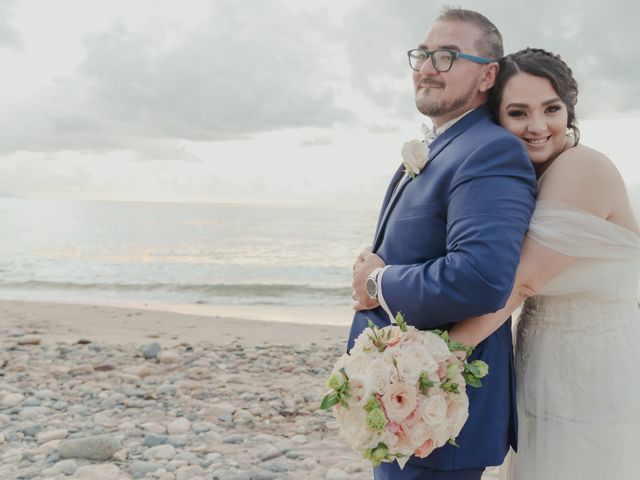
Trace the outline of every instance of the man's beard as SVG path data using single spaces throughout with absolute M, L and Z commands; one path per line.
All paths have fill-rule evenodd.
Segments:
M 456 111 L 468 104 L 471 99 L 475 96 L 477 89 L 476 85 L 471 85 L 467 93 L 455 99 L 446 101 L 432 102 L 428 100 L 416 101 L 416 106 L 419 111 L 426 116 L 433 118 L 441 117 L 448 114 Z M 425 86 L 429 89 L 429 85 Z

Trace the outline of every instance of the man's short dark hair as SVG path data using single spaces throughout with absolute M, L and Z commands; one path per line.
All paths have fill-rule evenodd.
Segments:
M 456 21 L 465 22 L 476 26 L 481 30 L 482 34 L 476 43 L 475 46 L 479 54 L 487 58 L 497 61 L 501 59 L 504 55 L 503 43 L 501 34 L 495 25 L 487 18 L 483 15 L 477 12 L 460 8 L 449 7 L 445 7 L 435 21 Z

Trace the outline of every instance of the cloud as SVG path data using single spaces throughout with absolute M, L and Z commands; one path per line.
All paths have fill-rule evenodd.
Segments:
M 337 47 L 326 43 L 326 30 L 332 28 L 330 19 L 322 8 L 312 12 L 289 10 L 284 2 L 235 2 L 221 1 L 211 5 L 195 29 L 184 31 L 168 19 L 153 19 L 147 29 L 135 29 L 118 19 L 107 29 L 87 36 L 84 41 L 86 57 L 74 74 L 61 78 L 44 90 L 31 105 L 21 105 L 18 121 L 4 131 L 11 133 L 0 147 L 0 151 L 10 152 L 22 149 L 45 151 L 66 149 L 100 151 L 127 148 L 137 148 L 153 139 L 207 141 L 235 139 L 289 127 L 329 127 L 352 118 L 350 111 L 339 105 L 335 95 L 343 90 L 344 74 L 332 67 Z
M 463 7 L 479 11 L 491 19 L 502 32 L 507 53 L 529 46 L 547 49 L 560 54 L 572 68 L 580 86 L 578 113 L 586 117 L 610 113 L 621 113 L 640 110 L 640 63 L 634 60 L 640 58 L 640 43 L 634 41 L 637 19 L 640 13 L 640 5 L 621 1 L 605 2 L 594 2 L 543 0 L 536 2 L 534 12 L 531 0 L 515 0 L 508 2 L 497 0 L 466 0 Z M 415 113 L 405 52 L 421 40 L 441 8 L 449 2 L 425 2 L 421 0 L 409 0 L 401 4 L 387 0 L 369 0 L 346 14 L 342 30 L 348 50 L 354 87 L 359 88 L 373 102 L 388 108 L 389 113 L 405 118 Z
M 203 142 L 249 139 L 260 133 L 303 127 L 323 129 L 358 125 L 377 133 L 416 116 L 406 50 L 418 43 L 445 2 L 368 0 L 338 11 L 329 6 L 274 0 L 270 2 L 220 0 L 201 3 L 201 15 L 187 27 L 164 13 L 148 14 L 144 22 L 134 23 L 121 6 L 114 6 L 111 24 L 106 20 L 83 39 L 84 56 L 76 69 L 59 76 L 25 99 L 8 102 L 0 116 L 0 155 L 21 151 L 45 152 L 72 151 L 98 153 L 126 150 L 136 152 L 138 159 L 199 160 L 181 146 L 184 141 Z M 640 109 L 640 63 L 640 44 L 631 40 L 640 6 L 618 2 L 586 4 L 577 0 L 537 2 L 532 14 L 530 1 L 466 0 L 464 6 L 485 13 L 503 32 L 507 52 L 533 45 L 561 53 L 574 70 L 580 86 L 578 114 L 585 119 L 599 114 L 632 112 Z M 0 3 L 0 45 L 18 49 L 26 41 L 12 23 L 19 3 L 10 0 Z M 302 145 L 323 144 L 325 136 L 321 130 Z
M 333 143 L 330 137 L 326 136 L 322 136 L 320 137 L 316 137 L 309 139 L 304 140 L 300 142 L 300 146 L 305 147 L 327 146 Z
M 0 48 L 5 47 L 16 49 L 22 49 L 23 45 L 23 41 L 19 31 L 13 26 L 12 21 L 14 16 L 15 6 L 15 1 L 11 0 L 4 0 L 0 5 Z

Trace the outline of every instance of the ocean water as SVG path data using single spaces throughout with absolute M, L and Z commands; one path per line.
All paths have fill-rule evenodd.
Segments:
M 351 265 L 363 246 L 371 243 L 377 214 L 375 210 L 242 205 L 149 203 L 28 199 L 0 197 L 0 298 L 25 300 L 179 304 L 284 305 L 350 305 Z

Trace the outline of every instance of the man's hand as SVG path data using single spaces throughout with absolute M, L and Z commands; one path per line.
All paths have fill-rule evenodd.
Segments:
M 376 300 L 371 299 L 366 292 L 366 282 L 369 275 L 374 269 L 385 266 L 384 261 L 378 256 L 371 252 L 371 248 L 365 248 L 358 257 L 353 267 L 352 289 L 353 289 L 352 297 L 354 301 L 354 311 L 369 310 L 379 307 L 380 303 Z
M 352 269 L 354 273 L 358 267 L 364 262 L 364 259 L 366 254 L 370 254 L 372 252 L 372 248 L 370 247 L 365 247 L 361 253 L 358 256 L 355 263 L 354 264 Z

